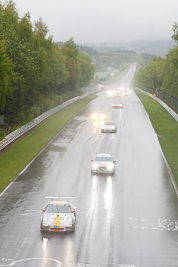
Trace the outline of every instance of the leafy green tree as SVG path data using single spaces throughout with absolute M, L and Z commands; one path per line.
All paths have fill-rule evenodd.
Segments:
M 56 44 L 55 46 L 54 44 L 53 49 L 50 54 L 48 53 L 46 60 L 47 67 L 46 70 L 45 75 L 46 75 L 44 80 L 43 83 L 42 89 L 45 94 L 45 92 L 48 94 L 55 94 L 59 95 L 63 93 L 64 91 L 65 84 L 69 76 L 69 73 L 67 69 L 66 64 L 67 59 L 66 58 L 61 52 L 61 51 Z
M 137 75 L 136 81 L 138 86 L 143 87 L 148 86 L 146 87 L 161 88 L 163 80 L 162 67 L 163 69 L 163 62 L 162 58 L 153 58 L 153 60 L 148 63 L 144 69 L 140 68 L 139 72 Z
M 178 42 L 178 23 L 174 22 L 173 27 L 172 27 L 174 35 L 173 33 L 172 38 L 177 44 Z
M 12 64 L 9 58 L 6 53 L 5 44 L 5 42 L 4 41 L 0 41 L 0 111 L 3 111 L 6 104 L 7 97 L 11 96 L 13 92 L 14 88 L 13 87 L 13 83 L 15 80 L 16 75 L 13 72 L 12 68 Z
M 61 48 L 63 56 L 67 57 L 66 58 L 66 67 L 69 73 L 69 76 L 66 84 L 67 90 L 72 92 L 75 93 L 75 92 L 78 88 L 79 84 L 78 76 L 77 59 L 78 53 L 79 53 L 74 42 L 73 38 L 70 38 L 69 40 L 65 42 L 63 46 Z
M 164 60 L 163 73 L 163 84 L 161 89 L 172 95 L 176 97 L 178 97 L 178 62 L 177 64 L 178 58 L 178 46 L 174 47 L 176 48 L 171 49 L 167 55 L 166 59 Z
M 16 10 L 15 5 L 12 1 L 9 1 L 2 11 L 0 17 L 1 23 L 1 38 L 6 41 L 6 50 L 8 55 L 11 60 L 12 64 L 12 68 L 16 75 L 16 79 L 13 85 L 14 88 L 13 95 L 8 98 L 6 108 L 5 106 L 6 117 L 11 117 L 10 121 L 13 122 L 17 118 L 17 114 L 23 111 L 25 112 L 29 108 L 36 102 L 37 97 L 39 93 L 38 91 L 42 81 L 46 67 L 45 62 L 45 57 L 46 55 L 44 49 L 36 41 L 36 37 L 33 32 L 29 14 L 27 14 L 21 19 L 19 19 L 18 14 Z
M 95 71 L 95 66 L 91 63 L 91 59 L 88 55 L 81 53 L 79 53 L 77 57 L 77 62 L 79 77 L 79 84 L 80 88 L 86 86 L 88 86 L 91 81 L 93 78 Z

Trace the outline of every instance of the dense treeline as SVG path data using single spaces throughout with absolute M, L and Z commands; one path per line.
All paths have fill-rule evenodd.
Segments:
M 124 50 L 119 49 L 115 52 L 119 53 L 118 52 L 126 54 L 130 54 L 128 55 L 132 54 L 130 55 L 136 54 L 134 55 L 138 54 L 136 52 L 132 50 L 128 50 L 127 48 L 127 50 L 123 49 Z
M 106 67 L 106 66 L 111 68 L 116 69 L 121 72 L 125 70 L 127 68 L 127 64 L 131 62 L 138 61 L 136 62 L 142 63 L 140 62 L 144 60 L 141 57 L 134 52 L 134 53 L 115 52 L 106 52 L 98 51 L 98 56 L 96 57 L 92 57 L 92 60 L 94 63 L 97 71 L 104 71 Z
M 87 46 L 82 46 L 77 44 L 77 46 L 76 46 L 78 51 L 81 53 L 84 53 L 90 56 L 90 57 L 97 56 L 98 56 L 98 51 L 94 49 Z M 64 44 L 63 42 L 62 42 L 58 42 L 55 44 L 57 44 L 60 49 Z
M 4 5 L 0 4 L 0 114 L 4 114 L 6 130 L 26 123 L 43 112 L 53 107 L 74 96 L 82 94 L 81 87 L 86 86 L 91 82 L 95 71 L 95 68 L 88 55 L 79 52 L 72 38 L 65 42 L 60 48 L 53 41 L 52 36 L 49 36 L 49 29 L 40 18 L 33 26 L 30 20 L 30 14 L 28 13 L 22 18 L 19 17 L 14 1 L 9 1 Z
M 141 88 L 148 87 L 152 87 L 158 89 L 160 89 L 173 96 L 177 98 L 178 98 L 178 45 L 171 49 L 170 49 L 165 58 L 159 57 L 158 58 L 154 57 L 153 60 L 148 63 L 145 68 L 140 68 L 139 71 L 136 76 L 134 81 L 137 86 Z M 172 37 L 177 43 L 178 41 L 178 25 L 176 22 L 173 27 L 174 34 Z
M 155 57 L 156 59 L 156 55 L 154 55 L 146 53 L 141 53 L 141 58 L 143 58 L 142 66 L 145 67 L 148 63 L 149 62 L 153 60 Z

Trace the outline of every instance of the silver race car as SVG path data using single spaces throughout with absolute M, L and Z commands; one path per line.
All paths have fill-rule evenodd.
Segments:
M 42 231 L 50 231 L 54 232 L 58 231 L 65 232 L 73 231 L 75 230 L 76 218 L 76 214 L 75 210 L 71 207 L 69 203 L 65 201 L 51 201 L 42 211 L 41 222 L 41 226 L 40 226 Z M 52 197 L 48 197 L 46 198 L 50 198 Z
M 112 133 L 116 133 L 117 129 L 117 127 L 115 123 L 113 122 L 115 121 L 105 121 L 101 126 L 101 133 L 106 133 L 107 132 Z
M 96 154 L 96 156 L 94 160 L 90 160 L 92 161 L 91 168 L 91 173 L 93 174 L 98 173 L 102 173 L 114 174 L 115 172 L 115 162 L 116 162 L 113 158 L 111 154 Z

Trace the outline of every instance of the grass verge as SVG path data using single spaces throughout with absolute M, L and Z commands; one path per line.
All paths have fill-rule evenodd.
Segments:
M 176 183 L 178 186 L 178 124 L 176 120 L 157 102 L 148 96 L 138 90 L 135 90 L 135 92 L 143 104 L 148 114 L 154 129 L 157 135 L 163 152 L 165 156 L 173 174 Z
M 68 106 L 47 119 L 35 128 L 24 137 L 19 140 L 9 147 L 9 149 L 5 152 L 0 153 L 0 192 L 2 192 L 14 179 L 31 161 L 50 141 L 69 121 L 73 117 L 85 106 L 90 102 L 98 96 L 95 95 L 90 95 L 86 97 L 73 103 Z

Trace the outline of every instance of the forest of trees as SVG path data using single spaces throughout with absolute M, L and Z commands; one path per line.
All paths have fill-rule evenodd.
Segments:
M 53 42 L 53 37 L 49 35 L 49 29 L 40 18 L 33 26 L 31 22 L 29 12 L 22 18 L 19 17 L 14 1 L 9 1 L 4 5 L 0 4 L 0 115 L 4 115 L 5 126 L 1 127 L 1 131 L 13 130 L 18 127 L 30 121 L 45 111 L 71 98 L 83 93 L 80 88 L 89 85 L 95 73 L 95 68 L 91 61 L 90 56 L 79 52 L 73 38 L 69 39 L 60 47 Z
M 144 87 L 150 87 L 158 89 L 160 89 L 173 96 L 177 98 L 178 98 L 178 45 L 176 45 L 174 48 L 170 49 L 166 56 L 167 57 L 154 57 L 152 61 L 149 61 L 145 68 L 140 68 L 134 80 L 135 80 L 134 83 L 139 87 L 144 89 Z M 178 23 L 174 23 L 173 27 L 173 31 L 174 33 L 172 37 L 176 43 L 178 44 Z

